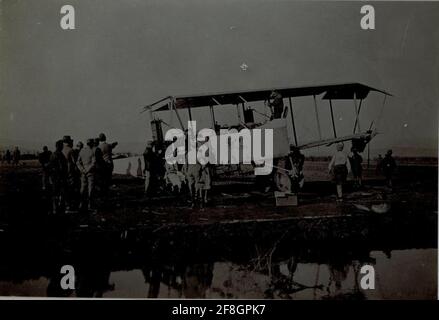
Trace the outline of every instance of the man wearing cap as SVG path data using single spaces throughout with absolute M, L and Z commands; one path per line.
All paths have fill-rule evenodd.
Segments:
M 81 174 L 81 189 L 80 187 L 81 200 L 80 209 L 83 210 L 86 204 L 88 208 L 91 211 L 93 203 L 94 187 L 95 167 L 96 163 L 94 147 L 94 139 L 88 139 L 87 142 L 86 147 L 82 148 L 80 152 L 78 157 L 77 166 Z
M 107 194 L 111 183 L 112 173 L 114 168 L 112 156 L 112 150 L 116 147 L 118 143 L 114 142 L 110 144 L 106 142 L 106 137 L 104 133 L 100 133 L 99 138 L 100 142 L 99 147 L 102 152 L 103 163 L 102 174 L 103 181 L 102 185 L 104 194 Z

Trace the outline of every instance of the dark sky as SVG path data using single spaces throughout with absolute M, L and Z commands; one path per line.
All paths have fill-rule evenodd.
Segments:
M 389 147 L 416 152 L 437 152 L 439 83 L 439 3 L 373 2 L 376 12 L 376 30 L 366 32 L 360 28 L 360 9 L 364 2 L 312 2 L 235 0 L 231 1 L 192 1 L 48 0 L 34 1 L 2 0 L 0 22 L 0 143 L 38 148 L 43 144 L 51 145 L 66 133 L 80 141 L 104 131 L 111 140 L 120 141 L 120 150 L 142 150 L 147 133 L 146 118 L 140 114 L 141 107 L 167 95 L 226 91 L 348 82 L 359 82 L 394 93 L 380 117 L 382 97 L 373 93 L 363 106 L 362 130 L 374 119 L 380 133 L 372 147 L 376 149 Z M 316 131 L 312 100 L 295 100 L 299 135 L 302 141 L 314 140 Z M 336 120 L 339 131 L 348 133 L 353 127 L 353 108 L 351 102 L 336 106 Z M 60 28 L 60 7 L 69 3 L 76 8 L 76 30 L 66 32 Z M 330 134 L 327 102 L 322 100 L 320 109 L 324 135 Z M 233 123 L 232 117 L 220 113 L 219 118 L 224 122 Z M 248 64 L 248 71 L 240 70 L 241 63 Z M 208 126 L 210 122 L 201 122 L 201 126 Z

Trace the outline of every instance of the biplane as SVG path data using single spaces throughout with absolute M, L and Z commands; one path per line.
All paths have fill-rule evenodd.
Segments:
M 288 180 L 285 176 L 291 176 L 291 171 L 285 170 L 286 157 L 291 154 L 291 146 L 295 146 L 296 150 L 310 149 L 322 146 L 330 146 L 336 143 L 350 141 L 359 152 L 363 152 L 368 143 L 376 136 L 378 125 L 372 121 L 366 130 L 360 130 L 360 117 L 364 100 L 373 92 L 383 97 L 379 119 L 382 114 L 388 96 L 393 96 L 388 92 L 358 83 L 345 83 L 328 85 L 285 88 L 275 88 L 259 90 L 215 93 L 199 95 L 188 95 L 168 96 L 144 107 L 142 113 L 146 114 L 150 125 L 150 132 L 147 136 L 151 137 L 156 149 L 164 151 L 172 142 L 164 139 L 164 126 L 172 127 L 163 120 L 164 114 L 175 115 L 182 132 L 187 129 L 183 120 L 196 121 L 192 114 L 193 108 L 203 108 L 210 113 L 210 119 L 201 119 L 206 123 L 210 123 L 210 128 L 221 135 L 222 129 L 261 129 L 268 128 L 273 129 L 273 156 L 272 167 L 276 170 L 275 179 L 287 181 L 286 185 L 288 190 Z M 306 141 L 310 137 L 299 136 L 296 129 L 295 98 L 311 99 L 313 107 L 309 107 L 311 117 L 315 117 L 317 131 L 312 133 L 319 138 Z M 334 114 L 334 103 L 339 100 L 352 100 L 352 109 L 348 107 L 350 113 L 355 112 L 355 118 L 353 122 L 351 132 L 340 134 L 337 127 Z M 144 159 L 140 156 L 115 160 L 115 173 L 141 176 Z M 242 166 L 241 158 L 238 158 L 239 165 L 214 165 L 212 171 L 218 177 L 245 176 L 256 168 L 254 163 L 248 166 Z M 218 108 L 226 107 L 235 112 L 238 125 L 220 125 L 216 119 Z M 273 91 L 281 96 L 283 112 L 274 112 L 270 108 L 272 104 Z M 327 108 L 324 115 L 331 117 L 326 122 L 326 136 L 323 138 L 320 122 L 322 114 L 321 108 Z M 264 113 L 259 112 L 254 106 L 258 103 L 263 105 Z
M 165 144 L 162 125 L 164 121 L 156 116 L 157 112 L 164 111 L 174 112 L 182 130 L 186 129 L 182 119 L 182 112 L 187 112 L 190 121 L 194 120 L 192 116 L 192 108 L 206 107 L 210 109 L 211 128 L 218 132 L 221 127 L 215 119 L 215 109 L 222 106 L 231 105 L 236 107 L 238 122 L 238 128 L 274 128 L 277 147 L 274 153 L 275 157 L 281 157 L 288 154 L 290 146 L 294 145 L 300 149 L 308 149 L 323 146 L 329 146 L 335 143 L 349 141 L 361 152 L 377 133 L 372 122 L 367 130 L 361 132 L 359 124 L 363 100 L 367 98 L 370 92 L 375 92 L 383 95 L 382 109 L 385 106 L 387 96 L 392 96 L 388 92 L 358 83 L 345 83 L 339 84 L 286 88 L 277 88 L 249 91 L 227 92 L 197 95 L 168 96 L 144 107 L 143 111 L 149 115 L 153 140 L 160 145 Z M 302 139 L 297 135 L 293 99 L 300 97 L 309 97 L 313 99 L 315 117 L 317 125 L 318 140 L 301 144 Z M 355 116 L 352 133 L 347 135 L 338 135 L 334 118 L 333 103 L 338 100 L 352 100 Z M 274 91 L 281 95 L 284 109 L 279 118 L 264 114 L 264 120 L 257 123 L 254 116 L 258 111 L 252 108 L 250 104 L 263 101 L 265 106 L 269 108 L 271 95 Z M 333 138 L 323 138 L 319 117 L 319 106 L 316 98 L 321 96 L 321 100 L 328 101 L 327 107 L 329 107 L 331 119 Z M 288 137 L 286 126 L 291 120 L 292 138 Z

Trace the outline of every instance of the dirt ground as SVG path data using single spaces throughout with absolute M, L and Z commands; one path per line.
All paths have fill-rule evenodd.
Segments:
M 190 224 L 231 223 L 242 221 L 263 221 L 300 218 L 347 215 L 355 213 L 366 213 L 357 207 L 361 205 L 369 208 L 374 204 L 388 203 L 393 209 L 409 211 L 437 213 L 437 166 L 427 165 L 405 165 L 398 168 L 395 178 L 393 190 L 386 188 L 383 178 L 377 174 L 374 164 L 364 172 L 364 187 L 358 190 L 353 188 L 353 184 L 350 180 L 345 187 L 345 200 L 341 205 L 335 202 L 335 188 L 327 172 L 327 162 L 307 161 L 305 167 L 306 184 L 299 196 L 299 205 L 294 207 L 276 207 L 273 192 L 265 193 L 258 189 L 251 178 L 237 179 L 232 183 L 219 180 L 214 181 L 208 207 L 191 209 L 187 192 L 179 195 L 166 192 L 159 196 L 147 197 L 143 194 L 143 179 L 118 175 L 114 175 L 109 199 L 99 202 L 97 214 L 81 213 L 68 214 L 71 219 L 80 226 L 98 225 L 103 228 L 147 226 L 153 225 L 159 228 L 165 225 Z M 41 169 L 36 161 L 25 161 L 18 167 L 4 165 L 0 166 L 0 227 L 16 223 L 23 224 L 33 223 L 47 217 L 50 210 L 50 195 L 41 191 Z

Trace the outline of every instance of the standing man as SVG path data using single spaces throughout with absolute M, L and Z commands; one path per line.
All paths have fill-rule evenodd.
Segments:
M 13 165 L 16 166 L 20 165 L 19 164 L 20 159 L 21 155 L 19 148 L 16 146 L 14 149 L 12 156 L 13 161 Z
M 392 178 L 394 172 L 396 168 L 396 163 L 393 157 L 392 156 L 392 150 L 388 150 L 383 160 L 382 161 L 381 167 L 385 177 L 386 181 L 388 187 L 391 188 L 393 187 Z
M 95 156 L 94 143 L 94 139 L 88 139 L 87 142 L 86 147 L 82 148 L 80 152 L 78 157 L 77 166 L 81 174 L 81 182 L 80 193 L 81 197 L 80 208 L 81 212 L 86 206 L 88 210 L 92 210 L 93 208 L 94 182 L 96 161 Z
M 343 152 L 344 144 L 341 142 L 336 145 L 337 151 L 332 158 L 328 166 L 329 172 L 333 174 L 334 180 L 336 184 L 337 198 L 337 202 L 343 201 L 343 196 L 342 187 L 346 180 L 348 174 L 351 170 L 350 164 L 347 155 Z
M 11 159 L 12 159 L 11 153 L 9 149 L 7 149 L 4 157 L 7 164 L 9 165 L 11 163 Z
M 116 147 L 118 143 L 114 142 L 110 144 L 106 142 L 106 137 L 104 133 L 100 133 L 99 138 L 100 142 L 99 147 L 102 152 L 103 164 L 102 172 L 103 184 L 103 191 L 104 195 L 107 195 L 111 182 L 112 174 L 114 167 L 112 156 L 113 155 L 112 150 Z
M 272 115 L 272 119 L 281 119 L 284 108 L 284 104 L 282 95 L 277 91 L 273 90 L 270 96 L 270 99 L 274 99 L 270 102 L 269 100 L 269 105 L 271 109 Z
M 77 160 L 79 156 L 79 153 L 82 149 L 84 145 L 83 144 L 80 140 L 77 144 L 75 149 L 73 149 L 73 155 L 75 163 L 76 163 Z
M 186 179 L 190 194 L 190 198 L 191 208 L 194 208 L 196 204 L 198 197 L 200 184 L 199 183 L 200 174 L 201 170 L 201 165 L 198 161 L 194 164 L 190 164 L 186 161 L 185 165 L 184 163 L 183 171 L 186 177 Z
M 362 165 L 363 159 L 359 153 L 356 147 L 352 147 L 351 150 L 351 155 L 349 158 L 350 163 L 354 180 L 354 186 L 359 189 L 362 185 Z
M 72 213 L 74 209 L 75 189 L 75 177 L 77 168 L 75 164 L 73 148 L 73 141 L 70 136 L 67 135 L 63 137 L 63 147 L 62 152 L 67 162 L 67 174 L 66 197 L 66 213 Z
M 57 214 L 59 212 L 64 209 L 65 201 L 65 193 L 67 181 L 67 161 L 62 152 L 63 146 L 63 140 L 57 140 L 55 147 L 55 151 L 51 154 L 49 165 L 50 179 L 52 186 L 52 192 L 53 214 Z
M 73 149 L 73 157 L 75 165 L 74 170 L 73 194 L 73 196 L 74 207 L 78 209 L 80 202 L 80 182 L 81 174 L 77 166 L 77 162 L 79 155 L 80 151 L 82 150 L 84 145 L 80 140 L 76 145 L 76 148 Z
M 289 172 L 291 183 L 291 191 L 296 193 L 303 187 L 304 183 L 303 167 L 305 160 L 305 156 L 303 155 L 298 147 L 294 145 L 290 145 L 290 152 L 287 159 L 286 164 L 286 168 Z
M 42 190 L 44 191 L 48 188 L 49 180 L 49 166 L 50 160 L 52 153 L 53 152 L 49 151 L 47 146 L 43 146 L 43 152 L 39 154 L 39 161 L 42 167 Z
M 95 157 L 95 178 L 94 185 L 96 193 L 95 196 L 102 193 L 103 187 L 103 166 L 104 168 L 103 160 L 102 151 L 99 147 L 100 142 L 99 138 L 94 138 L 93 141 L 93 149 L 92 147 Z
M 381 154 L 379 154 L 377 159 L 376 160 L 376 166 L 375 173 L 378 175 L 380 175 L 382 171 L 382 162 L 383 158 Z

